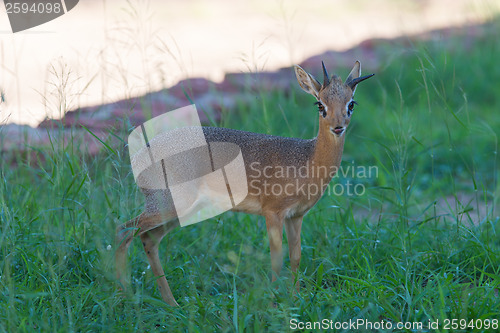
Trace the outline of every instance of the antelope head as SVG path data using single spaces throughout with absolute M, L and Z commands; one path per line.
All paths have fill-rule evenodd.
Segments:
M 308 73 L 298 65 L 294 66 L 297 79 L 302 89 L 316 98 L 318 107 L 320 114 L 320 127 L 323 127 L 335 137 L 339 138 L 344 134 L 349 123 L 356 103 L 353 99 L 357 84 L 373 76 L 374 74 L 361 77 L 361 65 L 357 60 L 354 66 L 344 83 L 338 75 L 329 76 L 323 62 L 322 61 L 323 75 L 323 82 L 322 84 L 312 75 Z

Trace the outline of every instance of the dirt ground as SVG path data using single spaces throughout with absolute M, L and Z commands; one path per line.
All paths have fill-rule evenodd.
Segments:
M 416 33 L 442 27 L 484 22 L 498 12 L 500 0 L 405 0 L 401 1 L 389 0 L 318 0 L 312 1 L 288 0 L 219 0 L 157 1 L 132 0 L 128 1 L 88 0 L 82 1 L 70 12 L 52 21 L 24 32 L 12 33 L 4 7 L 0 5 L 0 91 L 4 101 L 0 105 L 0 121 L 36 125 L 46 116 L 59 118 L 65 111 L 83 106 L 100 104 L 142 94 L 169 86 L 186 77 L 203 77 L 218 81 L 222 80 L 224 73 L 269 70 L 287 66 L 327 50 L 344 50 L 370 38 L 388 38 Z

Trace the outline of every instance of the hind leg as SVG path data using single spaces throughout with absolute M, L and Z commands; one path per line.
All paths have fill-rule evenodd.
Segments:
M 168 303 L 174 305 L 176 304 L 164 275 L 158 255 L 158 246 L 162 238 L 171 230 L 179 225 L 178 220 L 164 214 L 147 215 L 146 213 L 142 213 L 137 217 L 118 227 L 116 237 L 118 246 L 115 254 L 116 270 L 116 276 L 121 288 L 125 290 L 129 284 L 129 275 L 127 272 L 127 254 L 128 248 L 132 240 L 135 235 L 140 235 L 141 239 L 154 274 L 159 277 L 158 281 L 162 298 Z
M 135 218 L 117 227 L 116 232 L 116 239 L 117 249 L 115 253 L 115 260 L 116 276 L 121 289 L 126 290 L 129 284 L 129 280 L 127 272 L 127 256 L 128 248 L 134 236 L 138 230 L 138 225 L 140 221 L 144 214 L 141 214 Z
M 140 235 L 143 246 L 145 251 L 153 273 L 157 279 L 158 288 L 164 301 L 172 306 L 179 306 L 172 293 L 167 280 L 159 258 L 158 248 L 161 241 L 166 234 L 178 225 L 178 221 L 173 221 L 169 223 L 158 227 L 149 231 L 145 232 Z

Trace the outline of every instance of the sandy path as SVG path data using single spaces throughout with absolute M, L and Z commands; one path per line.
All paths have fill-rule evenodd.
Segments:
M 329 49 L 340 50 L 351 47 L 370 37 L 393 37 L 453 25 L 481 22 L 490 18 L 500 3 L 499 1 L 446 0 L 432 1 L 419 0 L 405 1 L 359 0 L 269 1 L 225 0 L 153 1 L 131 0 L 129 5 L 124 1 L 98 1 L 86 0 L 62 17 L 23 33 L 12 34 L 4 8 L 0 4 L 0 90 L 6 98 L 0 106 L 0 120 L 35 125 L 47 115 L 55 117 L 69 109 L 112 101 L 169 86 L 188 76 L 200 76 L 220 81 L 225 73 L 255 70 L 271 70 L 289 65 Z

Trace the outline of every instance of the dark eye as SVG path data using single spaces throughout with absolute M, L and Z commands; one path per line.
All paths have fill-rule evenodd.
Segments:
M 326 111 L 324 105 L 319 101 L 315 103 L 318 107 L 319 112 L 320 112 L 325 119 L 326 116 Z
M 319 111 L 322 112 L 325 110 L 324 107 L 324 105 L 319 101 L 315 103 L 318 107 Z
M 349 117 L 352 113 L 355 105 L 359 104 L 353 100 L 352 99 L 348 105 L 348 109 L 347 113 Z

